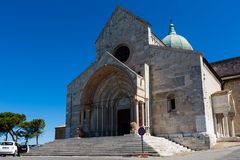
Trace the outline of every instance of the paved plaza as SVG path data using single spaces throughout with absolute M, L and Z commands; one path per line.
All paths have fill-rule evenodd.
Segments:
M 66 157 L 56 157 L 58 156 L 50 157 L 24 157 L 26 156 L 18 157 L 1 157 L 1 159 L 12 160 L 16 159 L 19 160 L 118 160 L 139 159 L 164 160 L 239 160 L 240 158 L 240 145 L 238 146 L 236 146 L 227 148 L 217 149 L 205 151 L 194 152 L 190 154 L 182 155 L 177 155 L 170 157 L 152 157 L 146 158 L 130 157 L 126 157 L 108 156 L 104 156 L 98 157 L 99 156 L 94 156 L 70 157 L 72 156 Z

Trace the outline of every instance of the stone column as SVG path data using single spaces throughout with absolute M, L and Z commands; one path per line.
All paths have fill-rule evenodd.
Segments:
M 88 125 L 89 131 L 93 130 L 91 128 L 91 110 L 88 110 Z
M 99 110 L 98 108 L 99 106 L 97 104 L 96 115 L 97 113 L 96 119 L 96 123 L 97 127 L 96 132 L 96 136 L 99 136 L 99 112 L 98 114 Z
M 220 137 L 218 132 L 218 128 L 217 121 L 216 114 L 213 115 L 214 119 L 214 125 L 215 133 L 218 139 Z
M 149 101 L 147 101 L 149 100 L 145 101 L 145 108 L 146 112 L 145 110 L 146 115 L 145 119 L 146 117 L 145 131 L 146 129 L 146 135 L 150 135 L 150 122 L 149 109 Z
M 85 111 L 81 110 L 81 126 L 83 129 L 84 125 L 84 112 Z
M 139 127 L 142 126 L 143 126 L 143 118 L 142 115 L 143 117 L 142 111 L 143 113 L 142 109 L 142 105 L 139 101 L 138 103 L 138 107 L 139 119 Z
M 111 136 L 113 136 L 114 124 L 114 114 L 113 116 L 114 112 L 114 106 L 112 104 L 111 109 Z
M 148 135 L 150 135 L 150 110 L 149 105 L 150 107 L 149 103 L 150 91 L 150 72 L 149 65 L 145 64 L 144 65 L 144 72 L 145 88 L 145 94 L 146 92 L 145 99 L 145 109 L 146 115 L 145 119 L 146 117 L 146 122 L 145 126 L 147 136 Z
M 101 134 L 103 137 L 104 127 L 103 129 L 104 125 L 104 123 L 103 114 L 104 116 L 103 111 L 103 104 L 102 107 L 102 118 L 101 116 L 102 120 L 102 129 Z
M 223 121 L 223 125 L 224 129 L 223 128 L 224 132 L 224 136 L 226 137 L 229 137 L 229 132 L 228 119 L 228 114 L 224 113 Z
M 115 116 L 114 120 L 115 128 L 115 135 L 118 135 L 118 129 L 117 118 L 117 114 L 118 110 L 116 105 L 114 112 Z
M 138 126 L 139 124 L 139 103 L 136 99 L 135 102 L 135 120 L 137 124 Z
M 107 103 L 106 104 L 106 108 L 105 113 L 107 117 L 106 116 L 107 119 L 106 124 L 107 122 L 106 131 L 106 136 L 109 136 L 110 134 L 111 127 L 110 124 L 110 120 L 111 122 L 110 117 L 111 113 L 109 107 Z
M 145 126 L 145 122 L 144 124 L 145 120 L 145 112 L 144 114 L 145 111 L 143 102 L 141 102 L 142 112 L 142 126 Z
M 93 115 L 92 119 L 93 117 L 92 121 L 93 123 L 92 124 L 94 128 L 95 135 L 96 137 L 97 125 L 97 115 L 96 111 L 97 113 L 96 107 L 94 104 L 93 109 L 92 117 Z
M 230 119 L 231 133 L 231 137 L 235 137 L 235 133 L 234 120 L 232 116 L 231 115 Z

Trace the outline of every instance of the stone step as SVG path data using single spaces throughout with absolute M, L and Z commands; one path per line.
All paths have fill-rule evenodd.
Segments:
M 25 155 L 32 156 L 134 156 L 138 155 L 142 152 L 141 139 L 138 135 L 126 135 L 128 136 L 106 137 L 100 137 L 84 138 L 76 139 L 78 138 L 73 138 L 62 140 L 58 140 L 54 141 L 33 149 Z M 179 145 L 164 138 L 158 137 L 148 136 L 144 136 L 144 142 L 143 144 L 144 152 L 146 152 L 151 156 L 161 156 L 159 155 L 166 156 L 171 155 L 182 152 L 190 152 L 191 150 Z

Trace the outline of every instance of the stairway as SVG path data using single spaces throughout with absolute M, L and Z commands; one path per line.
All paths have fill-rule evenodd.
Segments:
M 147 143 L 159 153 L 159 155 L 164 156 L 171 156 L 175 154 L 186 152 L 192 152 L 192 150 L 185 147 L 181 145 L 171 141 L 167 139 L 162 137 L 146 136 L 145 135 L 144 140 Z
M 142 153 L 141 139 L 139 135 L 126 135 L 125 136 L 105 137 L 98 137 L 84 138 L 76 139 L 78 138 L 73 138 L 61 140 L 56 140 L 52 142 L 46 144 L 37 148 L 32 149 L 29 153 L 25 154 L 28 156 L 136 156 Z M 164 138 L 148 136 L 144 136 L 144 152 L 149 154 L 149 156 L 167 156 L 175 154 L 181 152 L 189 152 L 190 150 Z

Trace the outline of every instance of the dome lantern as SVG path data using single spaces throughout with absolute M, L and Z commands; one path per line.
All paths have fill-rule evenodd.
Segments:
M 169 27 L 169 33 L 167 34 L 172 35 L 176 35 L 176 30 L 175 32 L 174 24 L 172 22 Z

